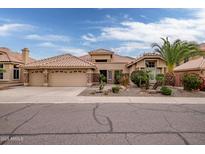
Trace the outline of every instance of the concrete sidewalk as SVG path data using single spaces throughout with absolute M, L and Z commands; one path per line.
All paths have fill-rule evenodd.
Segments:
M 108 96 L 78 96 L 78 94 L 82 92 L 86 87 L 16 87 L 9 89 L 0 91 L 0 103 L 141 103 L 168 104 L 205 104 L 205 97 L 165 97 L 167 96 L 161 97 L 128 97 L 114 96 L 116 97 Z
M 4 101 L 0 100 L 0 103 L 52 103 L 56 104 L 61 103 L 134 103 L 159 104 L 205 104 L 205 98 L 187 97 L 95 97 L 79 96 L 61 97 L 51 96 L 43 97 L 33 96 L 31 99 L 31 97 L 26 99 L 13 101 L 11 100 Z

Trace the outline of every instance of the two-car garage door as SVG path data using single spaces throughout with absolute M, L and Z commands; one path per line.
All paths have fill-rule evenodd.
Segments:
M 61 70 L 63 71 L 49 71 L 48 78 L 48 86 L 86 86 L 87 84 L 87 79 L 86 72 L 84 71 L 75 71 L 77 70 L 69 71 L 65 71 Z M 43 84 L 43 73 L 41 72 L 38 72 L 34 73 L 30 73 L 29 82 L 31 86 L 42 86 Z
M 86 73 L 82 71 L 70 71 L 66 72 L 64 71 L 61 71 L 57 72 L 53 72 L 49 73 L 49 80 L 48 85 L 51 86 L 86 86 L 87 82 L 87 80 Z

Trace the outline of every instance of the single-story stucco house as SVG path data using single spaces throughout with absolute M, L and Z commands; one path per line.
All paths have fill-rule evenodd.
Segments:
M 193 57 L 189 59 L 184 63 L 176 67 L 175 66 L 174 72 L 176 81 L 175 84 L 177 86 L 182 86 L 182 79 L 184 75 L 184 74 L 189 73 L 198 74 L 200 77 L 205 79 L 205 56 L 196 56 L 194 57 Z M 205 52 L 205 43 L 201 44 L 199 45 L 201 46 L 199 46 L 201 50 Z
M 5 72 L 1 72 L 0 75 L 0 84 L 15 83 L 22 82 L 24 81 L 23 76 L 23 69 L 22 67 L 26 64 L 34 61 L 35 60 L 29 57 L 29 52 L 28 48 L 26 48 L 22 49 L 22 53 L 18 52 L 14 52 L 7 48 L 1 47 L 0 48 L 0 68 L 4 70 L 5 70 Z
M 196 59 L 195 59 L 187 62 L 175 68 L 174 70 L 176 81 L 175 85 L 178 86 L 182 86 L 182 77 L 183 77 L 185 73 L 189 73 L 198 74 L 200 77 L 205 78 L 205 57 L 201 57 Z
M 106 76 L 107 80 L 107 83 L 114 83 L 115 79 L 114 77 L 116 72 L 120 71 L 124 74 L 130 75 L 133 71 L 137 70 L 146 69 L 151 69 L 153 76 L 154 80 L 155 75 L 159 73 L 166 73 L 166 65 L 164 61 L 160 55 L 154 54 L 146 54 L 136 59 L 131 57 L 118 55 L 111 51 L 104 49 L 98 49 L 88 52 L 88 54 L 80 57 L 72 56 L 74 55 L 68 54 L 60 55 L 40 60 L 25 65 L 24 70 L 24 85 L 29 86 L 89 86 L 96 83 L 99 83 L 99 75 L 100 73 Z

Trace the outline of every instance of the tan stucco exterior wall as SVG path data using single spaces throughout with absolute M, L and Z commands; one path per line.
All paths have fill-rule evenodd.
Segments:
M 152 59 L 147 58 L 143 59 L 139 61 L 131 66 L 130 66 L 128 70 L 129 70 L 129 74 L 131 77 L 132 72 L 136 70 L 139 70 L 143 68 L 146 68 L 145 62 L 148 61 L 156 61 L 156 69 L 157 73 L 162 73 L 162 74 L 166 73 L 166 64 L 164 60 L 163 62 L 163 60 L 159 58 L 153 59 Z M 130 84 L 133 85 L 134 85 L 131 81 L 130 79 Z
M 95 73 L 99 73 L 99 70 L 122 70 L 124 74 L 125 73 L 129 73 L 129 69 L 127 68 L 125 63 L 95 63 L 96 67 L 97 65 L 97 70 L 96 68 Z
M 109 62 L 113 61 L 111 59 L 111 55 L 91 55 L 92 62 L 95 62 L 95 60 L 106 59 L 107 59 L 108 63 Z
M 2 69 L 5 69 L 4 76 L 3 74 L 4 79 L 2 80 L 0 80 L 0 84 L 1 82 L 5 82 L 10 83 L 22 81 L 21 82 L 23 81 L 23 77 L 22 74 L 23 76 L 22 70 L 23 69 L 19 68 L 20 72 L 20 79 L 18 80 L 14 80 L 13 77 L 13 72 L 14 64 L 10 63 L 3 63 L 4 68 Z
M 134 70 L 139 70 L 141 68 L 145 68 L 146 67 L 145 62 L 148 61 L 156 61 L 156 68 L 166 68 L 167 67 L 165 61 L 164 61 L 161 59 L 141 59 L 143 60 L 139 61 L 131 66 L 129 68 L 130 75 Z M 162 72 L 160 73 L 165 73 L 163 72 Z

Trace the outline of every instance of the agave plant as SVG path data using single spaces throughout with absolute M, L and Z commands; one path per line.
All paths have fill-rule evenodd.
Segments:
M 164 38 L 161 38 L 163 42 L 162 46 L 156 43 L 153 43 L 151 47 L 155 49 L 155 52 L 159 53 L 165 61 L 168 69 L 168 72 L 171 73 L 173 72 L 175 66 L 182 61 L 187 58 L 188 58 L 200 55 L 204 55 L 202 51 L 199 48 L 198 44 L 194 42 L 192 42 L 182 41 L 178 39 L 176 40 L 172 43 L 169 41 L 168 37 Z

